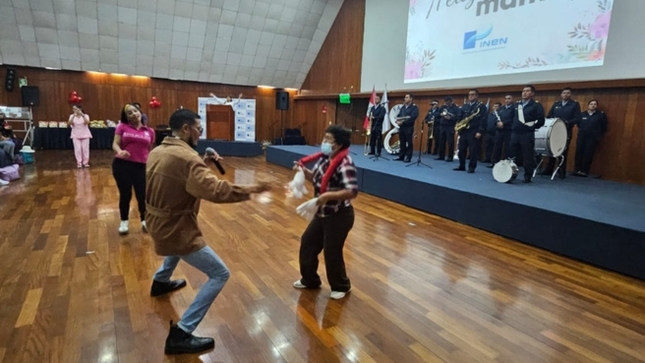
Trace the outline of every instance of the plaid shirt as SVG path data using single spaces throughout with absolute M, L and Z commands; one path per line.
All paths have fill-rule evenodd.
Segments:
M 349 190 L 356 196 L 358 192 L 357 174 L 356 168 L 350 156 L 346 156 L 342 161 L 335 172 L 330 179 L 328 184 L 327 191 Z M 320 191 L 323 175 L 330 165 L 330 157 L 321 157 L 316 163 L 312 170 L 313 174 L 313 181 L 316 198 L 320 195 Z M 342 207 L 348 207 L 352 205 L 349 199 L 342 201 L 330 201 L 318 208 L 317 217 L 326 217 L 338 211 Z

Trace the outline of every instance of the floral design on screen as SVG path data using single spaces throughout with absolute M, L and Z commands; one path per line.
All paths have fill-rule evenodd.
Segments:
M 581 17 L 586 18 L 586 21 L 579 21 L 573 25 L 573 30 L 566 34 L 573 41 L 567 46 L 568 50 L 566 53 L 559 53 L 551 56 L 547 56 L 547 59 L 536 57 L 532 57 L 521 63 L 511 64 L 508 61 L 500 62 L 499 69 L 506 69 L 510 68 L 515 69 L 544 66 L 549 64 L 553 64 L 586 61 L 596 61 L 604 59 L 611 18 L 612 0 L 597 0 L 598 5 L 596 14 L 581 14 Z
M 418 50 L 412 54 L 408 48 L 406 51 L 405 76 L 404 75 L 405 80 L 412 80 L 422 78 L 429 74 L 429 70 L 435 57 L 435 50 L 431 50 L 427 49 L 423 50 Z

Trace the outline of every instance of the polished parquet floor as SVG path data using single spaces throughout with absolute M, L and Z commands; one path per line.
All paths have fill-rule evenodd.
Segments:
M 138 363 L 143 362 L 397 362 L 645 362 L 645 283 L 576 262 L 476 229 L 363 194 L 355 201 L 356 223 L 346 246 L 346 259 L 353 290 L 343 301 L 330 300 L 325 278 L 321 291 L 294 290 L 290 284 L 299 277 L 297 260 L 300 235 L 307 225 L 294 211 L 301 201 L 287 196 L 282 186 L 292 178 L 291 171 L 265 162 L 263 158 L 226 158 L 227 180 L 243 183 L 261 179 L 275 182 L 275 191 L 243 204 L 219 205 L 203 202 L 199 221 L 207 240 L 231 269 L 232 277 L 195 333 L 216 338 L 216 349 L 204 355 L 164 357 L 163 347 L 170 319 L 177 320 L 205 280 L 205 276 L 181 262 L 175 276 L 186 278 L 189 286 L 164 298 L 149 297 L 151 277 L 162 259 L 154 254 L 150 237 L 140 231 L 134 198 L 131 205 L 131 231 L 127 237 L 118 236 L 117 190 L 111 174 L 111 151 L 93 151 L 90 170 L 76 170 L 72 151 L 38 151 L 35 164 L 23 167 L 24 178 L 0 189 L 0 362 L 102 362 Z

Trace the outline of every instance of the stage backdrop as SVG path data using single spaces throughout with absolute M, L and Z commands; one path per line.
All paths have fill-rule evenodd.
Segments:
M 256 99 L 241 99 L 240 101 L 231 105 L 235 112 L 235 141 L 241 141 L 256 142 Z M 198 100 L 198 113 L 203 121 L 204 129 L 201 138 L 205 140 L 207 133 L 207 114 L 206 109 L 208 104 L 218 105 L 222 104 L 215 99 L 210 97 L 200 97 Z

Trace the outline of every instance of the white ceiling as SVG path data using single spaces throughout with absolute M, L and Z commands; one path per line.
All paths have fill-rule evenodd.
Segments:
M 262 85 L 299 88 L 315 59 L 344 0 L 84 0 L 0 0 L 0 63 L 71 70 L 96 71 L 182 80 L 245 85 Z

